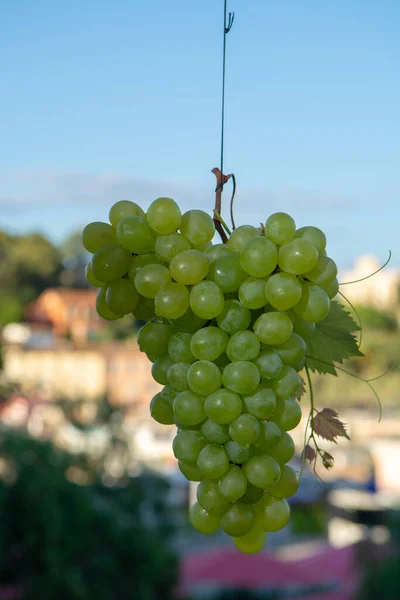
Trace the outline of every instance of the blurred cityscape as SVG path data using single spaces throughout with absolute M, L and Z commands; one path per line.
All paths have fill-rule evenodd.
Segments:
M 294 598 L 305 600 L 399 599 L 400 438 L 398 345 L 400 322 L 400 272 L 389 265 L 371 278 L 340 288 L 355 308 L 363 324 L 362 357 L 344 366 L 364 381 L 389 371 L 374 384 L 383 406 L 383 418 L 378 422 L 379 408 L 372 390 L 361 380 L 342 372 L 337 378 L 314 376 L 316 405 L 336 409 L 347 426 L 351 440 L 323 445 L 336 459 L 331 471 L 317 470 L 322 482 L 306 466 L 298 495 L 291 499 L 292 519 L 286 530 L 270 536 L 266 550 L 257 557 L 240 555 L 223 533 L 208 538 L 195 533 L 188 523 L 188 509 L 195 496 L 195 486 L 189 486 L 177 468 L 171 446 L 176 428 L 159 425 L 150 418 L 149 402 L 161 387 L 152 380 L 150 363 L 137 347 L 136 334 L 141 324 L 128 317 L 112 324 L 98 318 L 95 307 L 96 290 L 87 286 L 84 274 L 87 257 L 77 231 L 58 248 L 38 233 L 18 237 L 0 231 L 0 316 L 1 338 L 0 377 L 0 504 L 3 526 L 0 538 L 0 598 L 57 600 L 125 598 L 145 599 L 188 598 Z M 379 267 L 374 257 L 358 257 L 353 270 L 341 274 L 340 283 L 361 279 Z M 304 423 L 293 432 L 297 450 L 293 464 L 300 469 L 305 423 L 309 407 L 307 395 L 301 399 Z

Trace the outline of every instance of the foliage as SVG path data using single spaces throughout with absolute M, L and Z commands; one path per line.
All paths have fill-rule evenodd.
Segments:
M 357 311 L 364 327 L 371 329 L 387 331 L 397 331 L 397 322 L 395 316 L 388 311 L 380 310 L 372 306 L 367 306 L 363 305 L 361 306 L 357 306 Z

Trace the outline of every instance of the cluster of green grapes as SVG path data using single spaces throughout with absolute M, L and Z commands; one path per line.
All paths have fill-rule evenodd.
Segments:
M 288 522 L 291 512 L 286 499 L 298 490 L 298 474 L 287 464 L 296 452 L 289 432 L 300 423 L 301 409 L 296 397 L 301 384 L 299 372 L 304 367 L 307 342 L 315 333 L 315 324 L 328 314 L 331 300 L 338 291 L 336 263 L 326 255 L 326 236 L 316 227 L 296 228 L 294 220 L 285 213 L 272 214 L 260 229 L 246 224 L 234 230 L 225 244 L 211 244 L 216 230 L 212 218 L 202 210 L 191 210 L 183 214 L 171 198 L 159 198 L 151 204 L 146 214 L 137 204 L 127 201 L 117 202 L 110 210 L 110 223 L 91 223 L 83 230 L 83 243 L 93 256 L 87 267 L 87 281 L 98 287 L 97 310 L 103 318 L 113 320 L 130 313 L 147 323 L 139 330 L 138 345 L 152 363 L 152 378 L 165 387 L 151 399 L 150 414 L 159 423 L 178 426 L 172 447 L 181 471 L 188 480 L 198 482 L 197 500 L 190 512 L 191 524 L 202 533 L 211 534 L 220 528 L 232 537 L 237 549 L 249 553 L 258 552 L 265 546 L 267 532 L 280 531 Z

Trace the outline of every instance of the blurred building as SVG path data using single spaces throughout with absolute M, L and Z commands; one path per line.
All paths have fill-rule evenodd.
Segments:
M 378 309 L 393 309 L 398 305 L 400 297 L 399 293 L 400 287 L 400 270 L 387 267 L 369 278 L 351 285 L 346 285 L 342 290 L 352 303 L 373 306 Z M 354 269 L 350 271 L 341 273 L 340 278 L 340 283 L 345 282 L 356 281 L 373 273 L 381 266 L 377 258 L 372 256 L 360 256 L 356 261 Z

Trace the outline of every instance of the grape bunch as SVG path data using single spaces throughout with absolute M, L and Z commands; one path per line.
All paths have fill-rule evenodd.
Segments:
M 151 204 L 146 213 L 134 202 L 120 201 L 112 206 L 109 216 L 110 224 L 98 222 L 87 225 L 83 232 L 83 245 L 93 254 L 86 271 L 88 282 L 98 287 L 97 312 L 103 319 L 114 320 L 130 313 L 146 323 L 138 332 L 138 345 L 152 363 L 152 377 L 164 388 L 151 399 L 150 413 L 158 423 L 178 427 L 172 448 L 180 470 L 189 481 L 198 482 L 197 501 L 190 510 L 190 522 L 200 532 L 211 535 L 220 528 L 232 537 L 237 548 L 246 553 L 256 553 L 265 546 L 267 533 L 281 530 L 289 522 L 290 510 L 287 500 L 298 490 L 298 474 L 288 463 L 296 452 L 290 433 L 301 421 L 301 409 L 296 396 L 301 385 L 300 371 L 304 368 L 307 343 L 315 333 L 315 325 L 329 313 L 331 299 L 338 293 L 337 265 L 326 253 L 326 237 L 320 229 L 310 226 L 297 229 L 293 217 L 281 212 L 272 214 L 261 228 L 245 225 L 236 228 L 225 243 L 212 244 L 215 228 L 213 219 L 202 210 L 190 210 L 182 215 L 174 199 L 158 198 Z

